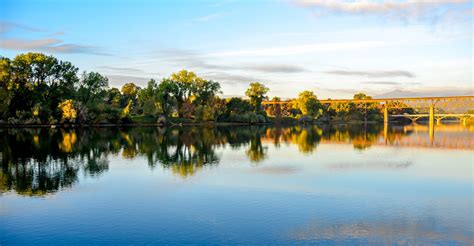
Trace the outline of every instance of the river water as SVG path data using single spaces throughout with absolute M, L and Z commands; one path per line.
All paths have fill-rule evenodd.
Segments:
M 424 125 L 389 126 L 370 124 L 355 125 L 272 127 L 266 126 L 194 127 L 159 128 L 155 127 L 63 129 L 0 129 L 0 245 L 165 244 L 169 245 L 202 244 L 278 245 L 283 244 L 437 244 L 474 245 L 473 205 L 474 127 L 455 124 L 435 126 L 434 134 Z

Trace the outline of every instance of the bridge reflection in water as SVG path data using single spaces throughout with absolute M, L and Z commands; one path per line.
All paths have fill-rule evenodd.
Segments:
M 387 145 L 405 147 L 430 147 L 435 148 L 458 149 L 474 149 L 473 137 L 469 135 L 474 131 L 472 129 L 464 125 L 455 123 L 443 124 L 438 124 L 436 127 L 436 138 L 435 135 L 435 127 L 429 125 L 414 124 L 403 126 L 396 126 L 398 125 L 390 126 L 384 124 L 384 135 L 383 140 L 378 143 L 380 145 Z M 387 130 L 389 127 L 394 129 L 394 132 L 400 131 L 410 133 L 411 137 L 402 137 L 405 135 L 387 134 Z
M 411 124 L 407 125 L 385 124 L 366 124 L 328 125 L 318 126 L 316 129 L 322 132 L 320 143 L 327 144 L 353 144 L 354 148 L 363 149 L 374 146 L 409 147 L 450 149 L 467 150 L 474 150 L 474 125 L 465 125 L 454 122 L 443 124 L 436 125 L 436 137 L 432 128 L 427 124 Z M 282 133 L 281 141 L 298 144 L 297 138 L 285 137 L 285 135 L 291 135 L 291 129 L 284 129 Z M 267 133 L 262 140 L 264 142 L 277 142 L 275 134 Z

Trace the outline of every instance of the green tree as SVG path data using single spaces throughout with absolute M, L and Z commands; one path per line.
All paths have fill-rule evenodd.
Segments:
M 356 93 L 358 94 L 354 94 L 353 99 L 360 100 L 368 99 L 372 99 L 372 97 L 367 95 L 364 93 Z
M 251 105 L 254 107 L 254 111 L 257 113 L 260 113 L 262 101 L 266 99 L 267 98 L 266 94 L 268 93 L 269 89 L 264 85 L 258 82 L 254 82 L 250 83 L 249 87 L 244 94 L 250 98 Z
M 197 82 L 202 80 L 202 78 L 198 77 L 194 72 L 188 71 L 184 69 L 176 73 L 173 73 L 170 77 L 170 79 L 176 82 L 178 86 L 179 92 L 177 96 L 182 98 L 179 99 L 186 102 L 190 97 L 194 91 Z
M 243 114 L 251 111 L 252 109 L 252 107 L 249 102 L 237 97 L 233 97 L 233 98 L 228 99 L 226 105 L 226 114 L 230 115 L 234 115 Z
M 75 86 L 78 81 L 77 73 L 78 69 L 69 62 L 60 61 L 56 58 L 39 53 L 27 53 L 18 55 L 9 62 L 2 60 L 2 67 L 9 68 L 1 72 L 8 74 L 2 74 L 2 83 L 7 85 L 7 89 L 11 92 L 11 99 L 8 108 L 8 115 L 12 116 L 16 115 L 21 111 L 27 111 L 31 112 L 36 105 L 41 105 L 44 112 L 51 112 L 54 116 L 59 117 L 60 113 L 58 107 L 59 103 L 74 96 L 75 92 Z M 48 115 L 42 113 L 44 121 Z
M 170 79 L 163 79 L 159 85 L 158 84 L 158 89 L 157 98 L 160 104 L 162 111 L 165 116 L 165 117 L 169 117 L 171 115 L 173 108 L 175 105 L 177 101 L 177 96 L 179 93 L 179 89 L 177 83 Z
M 197 80 L 196 82 L 194 91 L 196 99 L 195 100 L 196 104 L 204 106 L 204 105 L 208 105 L 217 94 L 220 93 L 220 88 L 221 88 L 219 83 L 211 80 Z
M 342 102 L 337 103 L 331 104 L 328 110 L 328 111 L 333 112 L 335 117 L 337 117 L 337 119 L 346 121 L 350 119 L 349 118 L 351 114 L 351 112 L 354 112 L 355 108 L 356 108 L 354 103 Z
M 150 115 L 155 116 L 158 112 L 158 106 L 157 108 L 158 102 L 157 96 L 158 90 L 158 86 L 155 80 L 151 79 L 148 83 L 146 87 L 138 91 L 137 98 L 137 99 L 139 106 L 143 112 L 144 115 Z
M 181 70 L 180 72 L 174 73 L 170 76 L 170 79 L 175 82 L 177 86 L 177 90 L 175 96 L 177 102 L 179 118 L 183 116 L 183 109 L 184 111 L 183 105 L 185 102 L 190 104 L 191 97 L 196 90 L 197 84 L 202 82 L 203 79 L 199 77 L 193 72 L 185 70 Z M 186 109 L 188 109 L 190 105 L 186 105 Z
M 355 108 L 354 106 L 354 108 L 353 112 L 351 112 L 352 116 L 357 118 L 366 121 L 370 118 L 375 121 L 380 113 L 380 111 L 377 106 L 377 103 L 364 102 L 362 103 L 357 103 Z M 353 98 L 356 100 L 368 100 L 372 99 L 372 97 L 367 95 L 364 93 L 356 93 L 358 94 L 354 94 Z
M 296 101 L 297 107 L 301 111 L 303 115 L 307 115 L 312 117 L 316 117 L 320 115 L 322 112 L 322 106 L 317 98 L 312 91 L 304 91 L 299 94 L 299 95 Z
M 103 76 L 96 72 L 83 72 L 77 91 L 77 99 L 85 104 L 94 103 L 102 100 L 105 95 L 106 88 L 108 87 L 108 78 Z
M 117 107 L 121 106 L 120 105 L 121 98 L 122 96 L 120 90 L 116 88 L 111 88 L 107 90 L 105 94 L 105 101 L 112 106 Z
M 4 57 L 0 57 L 0 117 L 3 119 L 7 119 L 10 102 L 14 95 L 11 89 L 11 63 L 10 59 Z

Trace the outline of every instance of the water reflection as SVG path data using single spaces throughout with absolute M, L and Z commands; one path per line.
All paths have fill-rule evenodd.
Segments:
M 414 125 L 404 126 L 393 126 L 387 129 L 382 125 L 337 125 L 280 127 L 258 126 L 157 128 L 151 127 L 122 128 L 52 129 L 0 129 L 1 148 L 0 153 L 1 170 L 0 175 L 0 192 L 4 193 L 13 190 L 20 194 L 30 196 L 41 196 L 73 185 L 78 181 L 78 174 L 96 177 L 107 171 L 109 167 L 109 156 L 119 156 L 130 159 L 141 157 L 146 159 L 150 168 L 163 167 L 183 178 L 193 175 L 205 166 L 219 165 L 220 160 L 218 149 L 228 147 L 234 150 L 242 150 L 250 162 L 257 166 L 267 158 L 269 145 L 279 149 L 282 144 L 297 146 L 299 153 L 308 154 L 315 152 L 321 143 L 340 144 L 352 144 L 353 148 L 362 151 L 376 145 L 473 149 L 472 137 L 466 137 L 466 133 L 472 134 L 472 129 L 458 125 L 438 126 L 437 139 L 433 142 L 428 132 L 427 126 Z M 392 167 L 407 166 L 411 163 L 394 163 Z M 342 164 L 337 168 L 348 168 Z M 360 165 L 371 165 L 364 163 Z

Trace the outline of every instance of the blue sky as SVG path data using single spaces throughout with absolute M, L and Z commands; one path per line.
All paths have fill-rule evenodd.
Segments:
M 250 81 L 264 82 L 270 89 L 270 96 L 295 97 L 301 90 L 313 90 L 321 98 L 346 98 L 359 91 L 374 95 L 450 95 L 473 94 L 473 52 L 472 48 L 473 28 L 473 1 L 453 0 L 424 1 L 418 0 L 394 1 L 323 1 L 319 0 L 243 1 L 222 0 L 172 1 L 117 0 L 113 1 L 72 0 L 68 1 L 48 0 L 38 1 L 0 0 L 0 55 L 12 58 L 19 53 L 30 51 L 47 53 L 72 62 L 82 70 L 97 71 L 109 77 L 111 86 L 118 87 L 127 82 L 134 82 L 143 86 L 151 78 L 160 79 L 182 69 L 192 70 L 202 77 L 221 82 L 224 96 L 242 95 Z

